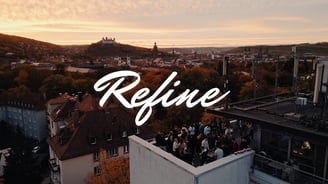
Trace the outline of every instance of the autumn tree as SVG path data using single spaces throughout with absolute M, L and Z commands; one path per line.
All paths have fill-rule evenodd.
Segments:
M 255 85 L 255 80 L 251 80 L 253 81 L 247 82 L 241 87 L 241 89 L 239 95 L 239 100 L 245 100 L 250 99 L 255 97 L 254 95 Z M 274 94 L 274 87 L 266 84 L 266 81 L 262 80 L 258 80 L 260 81 L 257 81 L 256 95 L 256 98 L 265 96 Z M 278 92 L 282 90 L 277 91 Z
M 18 76 L 13 80 L 17 83 L 19 84 L 17 85 L 26 85 L 27 81 L 29 75 L 27 71 L 23 69 L 19 70 Z
M 2 84 L 0 88 L 4 89 L 8 89 L 13 88 L 12 90 L 18 90 L 18 88 L 27 88 L 28 90 L 29 91 L 34 92 L 38 92 L 39 89 L 42 85 L 43 80 L 52 74 L 52 71 L 46 70 L 38 70 L 31 66 L 26 65 L 22 65 L 12 70 L 0 72 L 0 80 L 1 84 Z
M 253 98 L 255 83 L 254 79 L 253 81 L 251 81 L 244 83 L 244 84 L 241 88 L 238 98 L 241 100 L 245 100 L 248 99 Z
M 216 70 L 214 69 L 210 69 L 199 67 L 193 67 L 193 68 L 185 70 L 177 77 L 181 80 L 181 90 L 190 89 L 198 89 L 203 93 L 212 88 L 217 87 L 222 87 L 222 82 L 220 85 L 220 78 Z
M 98 175 L 93 174 L 95 173 L 90 173 L 86 179 L 86 183 L 89 184 L 129 184 L 130 182 L 129 157 L 125 156 L 121 156 L 117 157 L 107 158 L 106 153 L 106 151 L 101 151 L 99 164 L 100 174 Z
M 8 93 L 10 94 L 21 95 L 25 95 L 30 93 L 31 91 L 24 85 L 19 85 L 19 86 L 12 88 L 8 89 Z
M 201 118 L 205 108 L 200 105 L 198 105 L 192 108 L 188 108 L 184 105 L 179 105 L 181 106 L 172 106 L 167 109 L 167 112 L 166 117 L 163 121 L 163 124 L 167 126 L 170 130 L 171 129 L 175 126 L 179 126 L 180 127 L 184 124 L 190 125 L 190 124 L 199 122 Z
M 137 91 L 142 88 L 146 87 L 150 89 L 151 93 L 155 92 L 158 88 L 167 78 L 171 73 L 172 71 L 165 69 L 156 69 L 154 70 L 150 70 L 146 72 L 141 75 L 141 80 L 139 84 L 134 88 L 125 93 L 125 95 L 127 98 L 131 98 L 135 93 Z M 127 85 L 131 82 L 135 80 L 135 78 L 131 78 L 125 85 Z

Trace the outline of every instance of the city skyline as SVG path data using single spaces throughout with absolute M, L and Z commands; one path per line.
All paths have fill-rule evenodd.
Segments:
M 62 1 L 44 1 L 28 0 L 23 2 L 16 0 L 0 0 L 1 21 L 0 28 L 2 33 L 26 37 L 58 44 L 89 44 L 97 41 L 104 37 L 115 37 L 118 42 L 131 44 L 139 46 L 150 47 L 156 42 L 161 47 L 223 46 L 235 46 L 265 44 L 282 44 L 311 43 L 328 41 L 328 25 L 326 21 L 328 17 L 327 7 L 328 2 L 324 0 L 307 1 L 303 0 L 282 1 L 256 0 L 258 1 L 242 0 L 233 1 L 221 0 L 217 1 L 213 0 L 199 1 L 186 0 L 174 1 L 145 1 L 113 0 L 109 2 L 102 0 L 91 0 L 86 3 L 80 0 Z

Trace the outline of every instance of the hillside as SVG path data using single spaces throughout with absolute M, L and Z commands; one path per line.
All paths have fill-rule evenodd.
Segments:
M 112 44 L 103 44 L 102 42 L 98 42 L 92 44 L 86 49 L 85 54 L 89 56 L 110 56 L 114 57 L 121 56 L 126 56 L 143 57 L 150 56 L 153 54 L 152 53 L 151 49 L 133 46 L 125 44 L 118 43 Z
M 217 53 L 221 53 L 232 49 L 232 47 L 190 47 L 190 48 L 159 48 L 160 51 L 167 52 L 172 52 L 173 49 L 175 50 L 174 51 L 179 53 L 186 54 L 191 54 L 195 52 L 197 52 L 199 54 L 206 54 Z
M 62 54 L 65 50 L 63 48 L 57 45 L 49 43 L 22 37 L 3 34 L 0 33 L 0 57 L 8 56 L 9 55 L 16 58 L 22 58 L 39 59 L 43 57 L 43 56 L 56 55 Z
M 262 53 L 266 54 L 267 50 L 269 54 L 274 55 L 287 55 L 291 54 L 292 50 L 292 47 L 295 46 L 297 47 L 297 55 L 302 57 L 304 53 L 311 53 L 318 56 L 328 56 L 328 42 L 320 42 L 322 43 L 318 43 L 312 44 L 306 43 L 294 45 L 275 45 L 273 46 L 265 45 L 251 46 L 239 47 L 226 51 L 226 53 L 242 53 L 246 47 L 250 48 L 251 55 L 252 54 L 257 54 L 261 47 Z
M 62 55 L 74 57 L 85 57 L 83 56 L 98 57 L 106 56 L 115 57 L 121 56 L 119 57 L 131 56 L 139 58 L 152 56 L 152 50 L 145 48 L 115 42 L 115 44 L 103 44 L 102 41 L 88 45 L 81 45 L 61 46 L 41 41 L 22 37 L 3 34 L 0 33 L 0 58 L 24 58 L 40 60 L 49 58 L 49 56 L 58 56 Z M 202 53 L 242 53 L 246 47 L 250 48 L 252 54 L 257 54 L 261 47 L 262 53 L 266 54 L 267 50 L 270 55 L 287 55 L 291 54 L 291 49 L 294 45 L 259 45 L 255 46 L 247 46 L 231 48 L 218 47 L 182 48 L 173 48 L 177 52 L 189 54 L 193 52 Z M 311 53 L 318 56 L 328 56 L 328 42 L 323 42 L 314 44 L 305 43 L 296 45 L 297 46 L 297 53 L 300 57 L 305 53 Z M 172 48 L 159 48 L 160 52 L 172 52 Z

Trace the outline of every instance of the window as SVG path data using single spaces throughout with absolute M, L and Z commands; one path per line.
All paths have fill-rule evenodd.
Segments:
M 95 151 L 93 154 L 93 160 L 95 161 L 99 161 L 99 151 Z
M 123 131 L 122 134 L 123 139 L 125 137 L 127 137 L 127 131 Z
M 110 148 L 107 150 L 107 154 L 109 157 L 113 157 L 118 156 L 118 148 L 116 147 L 112 147 L 114 148 Z
M 313 145 L 308 140 L 304 140 L 295 138 L 293 139 L 292 140 L 292 151 L 291 155 L 294 157 L 301 157 L 303 159 L 307 159 L 311 160 L 315 159 L 313 157 L 315 153 L 314 152 Z
M 95 143 L 96 145 L 96 137 L 89 137 L 89 143 L 94 145 Z
M 125 154 L 129 152 L 129 145 L 124 145 L 123 150 L 123 151 Z
M 94 167 L 94 174 L 95 176 L 99 176 L 101 173 L 100 167 L 98 166 L 96 167 Z
M 107 141 L 111 141 L 112 139 L 112 134 L 111 133 L 107 133 L 106 132 L 105 137 Z

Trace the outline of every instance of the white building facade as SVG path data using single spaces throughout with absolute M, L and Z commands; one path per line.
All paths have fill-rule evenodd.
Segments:
M 205 184 L 218 183 L 241 184 L 249 183 L 252 163 L 255 152 L 251 150 L 240 154 L 233 154 L 213 162 L 199 167 L 195 167 L 177 158 L 171 154 L 150 143 L 135 136 L 129 136 L 130 152 L 130 184 L 150 184 L 154 183 L 159 184 L 169 184 L 173 183 L 186 184 Z
M 100 175 L 100 169 L 99 165 L 100 159 L 100 155 L 105 155 L 109 159 L 121 156 L 128 156 L 129 151 L 128 138 L 129 135 L 138 135 L 146 138 L 153 138 L 154 134 L 146 128 L 139 128 L 135 127 L 134 118 L 129 112 L 117 105 L 111 104 L 101 110 L 98 104 L 99 99 L 90 95 L 84 95 L 83 98 L 78 98 L 64 97 L 50 100 L 47 105 L 49 116 L 49 125 L 51 136 L 48 140 L 50 157 L 49 161 L 51 169 L 50 177 L 52 182 L 58 184 L 80 184 L 85 183 L 90 177 Z

